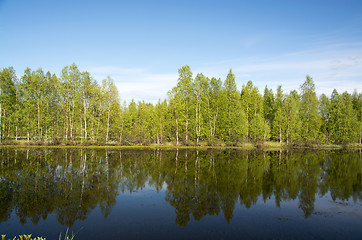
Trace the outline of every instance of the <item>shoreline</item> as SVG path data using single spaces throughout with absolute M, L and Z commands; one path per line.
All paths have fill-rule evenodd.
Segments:
M 79 144 L 68 145 L 60 144 L 56 145 L 38 144 L 0 144 L 0 148 L 50 148 L 59 149 L 63 148 L 86 149 L 151 149 L 164 149 L 168 150 L 177 149 L 199 149 L 203 150 L 208 149 L 228 149 L 251 150 L 276 150 L 299 149 L 329 150 L 362 150 L 362 144 L 350 144 L 346 145 L 326 144 L 300 145 L 296 146 L 292 145 L 283 144 L 272 142 L 266 142 L 268 143 L 256 144 L 248 143 L 235 146 L 220 146 L 198 145 L 191 146 L 183 145 L 171 145 L 173 144 L 159 145 L 155 144 L 151 145 L 132 145 L 128 146 L 120 145 L 83 145 Z

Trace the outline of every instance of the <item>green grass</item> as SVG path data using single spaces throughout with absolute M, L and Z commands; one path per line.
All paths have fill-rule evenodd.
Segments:
M 218 145 L 212 146 L 208 145 L 207 142 L 201 142 L 197 145 L 192 145 L 188 146 L 184 145 L 175 145 L 174 143 L 170 142 L 160 145 L 155 144 L 147 145 L 133 145 L 129 146 L 115 145 L 80 145 L 76 144 L 72 145 L 66 145 L 62 144 L 58 145 L 46 145 L 26 144 L 27 142 L 22 140 L 22 141 L 3 143 L 0 148 L 52 148 L 60 148 L 67 149 L 65 148 L 92 149 L 235 149 L 252 150 L 256 149 L 269 150 L 278 150 L 288 148 L 301 148 L 324 149 L 361 149 L 362 145 L 360 144 L 336 145 L 338 144 L 314 144 L 306 146 L 302 145 L 293 146 L 278 142 L 273 141 L 261 142 L 256 144 L 248 142 L 242 143 L 238 143 L 231 145 L 223 143 Z

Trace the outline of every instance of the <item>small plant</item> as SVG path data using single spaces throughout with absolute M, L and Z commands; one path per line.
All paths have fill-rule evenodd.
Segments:
M 72 231 L 72 235 L 71 238 L 68 234 L 69 228 L 67 228 L 67 230 L 64 236 L 64 240 L 73 240 L 75 236 L 75 235 Z M 63 239 L 61 238 L 61 234 L 60 232 L 59 240 Z
M 11 239 L 7 239 L 10 240 L 46 240 L 46 238 L 40 237 L 36 237 L 32 238 L 31 235 L 32 234 L 25 235 L 27 234 L 22 234 L 24 235 L 15 236 Z M 6 237 L 6 235 L 2 235 L 1 234 L 2 240 L 7 240 Z

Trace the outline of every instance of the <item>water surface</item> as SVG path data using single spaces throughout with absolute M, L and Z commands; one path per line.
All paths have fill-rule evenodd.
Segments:
M 76 239 L 248 239 L 360 239 L 362 235 L 362 156 L 359 151 L 272 151 L 210 150 L 119 150 L 115 151 L 84 149 L 11 149 L 1 148 L 0 156 L 0 233 L 12 236 L 27 233 L 52 239 L 56 239 L 68 229 L 76 234 Z

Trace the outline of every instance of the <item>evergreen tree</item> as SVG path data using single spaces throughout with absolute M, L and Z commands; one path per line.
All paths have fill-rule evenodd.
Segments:
M 241 109 L 240 93 L 237 89 L 235 78 L 234 73 L 233 75 L 231 68 L 224 83 L 225 98 L 226 104 L 226 111 L 224 116 L 226 117 L 226 127 L 225 132 L 226 134 L 225 139 L 228 141 L 237 141 L 243 139 L 246 134 L 245 114 Z

